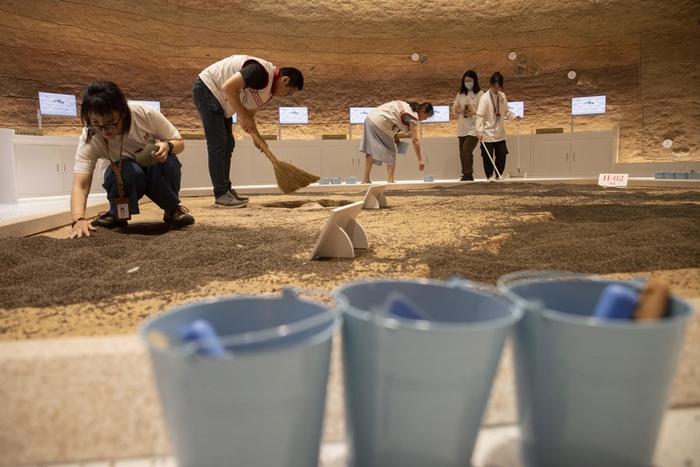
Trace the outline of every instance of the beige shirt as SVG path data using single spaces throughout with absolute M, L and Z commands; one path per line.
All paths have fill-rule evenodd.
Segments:
M 506 135 L 503 123 L 506 118 L 512 119 L 516 116 L 509 111 L 506 96 L 502 91 L 499 91 L 497 100 L 490 91 L 485 91 L 481 97 L 477 108 L 476 123 L 476 130 L 477 136 L 482 135 L 485 142 L 495 142 L 505 140 Z M 495 102 L 501 117 L 497 118 L 494 102 Z
M 150 107 L 137 104 L 129 104 L 132 119 L 130 131 L 123 139 L 123 147 L 121 156 L 132 159 L 150 142 L 182 139 L 179 131 L 158 111 Z M 87 128 L 84 128 L 80 138 L 75 158 L 74 174 L 93 174 L 97 160 L 101 158 L 110 159 L 116 161 L 120 158 L 119 150 L 122 142 L 122 136 L 115 137 L 109 143 L 100 133 L 93 136 L 90 143 L 86 143 Z
M 419 124 L 418 114 L 412 110 L 409 104 L 403 101 L 392 101 L 381 105 L 371 111 L 367 117 L 385 133 L 392 137 L 400 133 L 406 133 L 410 132 L 410 123 Z
M 483 94 L 483 90 L 479 90 L 479 92 L 475 94 L 469 90 L 467 94 L 459 93 L 457 94 L 452 105 L 452 110 L 454 115 L 458 115 L 457 128 L 457 135 L 461 137 L 464 136 L 476 136 L 476 122 L 475 117 L 480 99 Z M 455 110 L 459 109 L 463 110 L 468 104 L 472 112 L 470 116 L 466 116 L 463 114 L 457 114 Z

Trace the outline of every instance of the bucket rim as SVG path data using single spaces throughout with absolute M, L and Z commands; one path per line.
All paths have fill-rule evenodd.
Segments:
M 552 270 L 526 270 L 512 273 L 501 276 L 497 282 L 497 288 L 506 298 L 518 304 L 525 313 L 533 313 L 552 320 L 572 324 L 594 328 L 616 329 L 623 330 L 634 329 L 638 331 L 680 326 L 688 322 L 695 312 L 691 304 L 683 298 L 675 294 L 670 294 L 670 299 L 682 304 L 689 310 L 685 313 L 652 321 L 616 320 L 595 319 L 591 316 L 582 316 L 547 308 L 538 300 L 527 299 L 512 291 L 512 287 L 516 285 L 530 284 L 547 282 L 572 281 L 618 284 L 632 287 L 638 291 L 643 288 L 644 282 L 635 280 L 622 280 L 603 277 L 599 275 Z
M 234 358 L 238 359 L 257 356 L 321 343 L 332 337 L 342 323 L 342 315 L 338 311 L 319 302 L 298 297 L 294 289 L 283 289 L 280 294 L 256 294 L 228 295 L 197 300 L 169 308 L 147 318 L 139 325 L 138 334 L 144 344 L 152 352 L 187 358 L 201 358 L 209 360 L 225 360 Z M 235 345 L 239 342 L 230 343 L 235 338 L 245 336 L 240 343 L 252 344 L 265 341 L 258 336 L 272 339 L 292 335 L 309 330 L 317 326 L 328 324 L 322 330 L 288 346 L 265 348 L 259 351 L 247 352 L 227 351 L 226 356 L 214 358 L 194 353 L 198 346 L 196 342 L 172 345 L 164 345 L 156 343 L 149 336 L 150 328 L 154 322 L 191 307 L 223 302 L 235 302 L 252 299 L 257 300 L 277 301 L 293 299 L 318 308 L 322 311 L 309 317 L 303 318 L 288 324 L 264 328 L 259 330 L 224 336 L 217 336 L 221 341 L 230 345 Z M 281 328 L 286 328 L 284 333 L 280 333 Z
M 331 291 L 331 295 L 336 302 L 336 307 L 343 316 L 346 314 L 363 321 L 372 322 L 385 328 L 394 330 L 398 329 L 421 332 L 429 331 L 434 332 L 454 333 L 477 332 L 502 328 L 507 328 L 518 322 L 522 317 L 524 312 L 519 305 L 507 299 L 494 288 L 488 285 L 459 278 L 453 278 L 447 281 L 423 278 L 417 279 L 366 279 L 344 284 Z M 492 298 L 503 303 L 508 311 L 506 316 L 478 322 L 450 322 L 430 321 L 395 318 L 380 315 L 370 310 L 363 310 L 351 305 L 343 292 L 349 288 L 378 283 L 393 283 L 430 285 L 468 291 Z

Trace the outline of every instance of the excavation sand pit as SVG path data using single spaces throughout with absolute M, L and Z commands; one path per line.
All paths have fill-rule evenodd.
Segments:
M 89 239 L 65 240 L 67 227 L 31 238 L 0 239 L 0 340 L 79 335 L 133 333 L 142 319 L 169 306 L 214 295 L 275 292 L 286 286 L 302 287 L 317 299 L 331 301 L 325 293 L 345 282 L 372 277 L 426 277 L 443 279 L 456 274 L 474 280 L 492 283 L 501 275 L 521 269 L 555 269 L 622 276 L 661 275 L 671 280 L 677 292 L 692 297 L 700 296 L 700 191 L 694 190 L 655 188 L 604 189 L 597 186 L 481 183 L 450 188 L 387 192 L 390 208 L 364 212 L 358 217 L 368 233 L 370 250 L 357 252 L 355 260 L 308 260 L 316 238 L 332 208 L 363 199 L 361 194 L 302 194 L 283 196 L 253 196 L 247 209 L 227 210 L 213 208 L 211 197 L 184 199 L 198 223 L 182 231 L 169 230 L 160 222 L 162 212 L 149 202 L 125 231 L 99 231 Z

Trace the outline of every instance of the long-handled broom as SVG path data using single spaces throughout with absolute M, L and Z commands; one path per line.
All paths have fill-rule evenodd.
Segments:
M 303 170 L 298 168 L 291 164 L 280 160 L 272 153 L 267 144 L 259 134 L 251 133 L 252 137 L 256 143 L 256 145 L 272 163 L 278 187 L 286 194 L 290 193 L 307 186 L 312 183 L 318 181 L 320 177 L 309 173 Z

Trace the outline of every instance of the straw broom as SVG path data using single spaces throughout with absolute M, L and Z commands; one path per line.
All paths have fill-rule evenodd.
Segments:
M 259 133 L 250 133 L 256 145 L 272 163 L 278 187 L 286 194 L 291 193 L 295 191 L 319 180 L 320 177 L 309 173 L 303 170 L 298 168 L 291 164 L 277 159 Z

